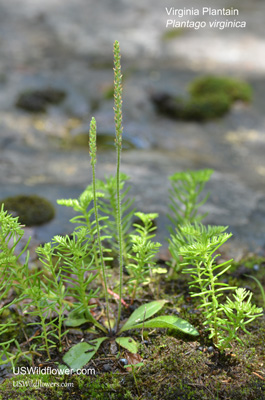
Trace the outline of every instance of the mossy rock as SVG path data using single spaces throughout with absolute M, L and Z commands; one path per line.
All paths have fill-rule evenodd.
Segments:
M 151 99 L 159 113 L 166 115 L 171 118 L 177 119 L 198 121 L 200 122 L 221 117 L 229 111 L 233 103 L 238 100 L 246 102 L 250 102 L 252 98 L 252 89 L 246 82 L 228 77 L 205 76 L 196 79 L 190 84 L 189 88 L 190 98 L 187 99 L 178 97 L 174 97 L 166 93 L 154 93 L 151 95 Z
M 178 97 L 175 98 L 169 95 L 165 94 L 156 94 L 152 99 L 159 113 L 166 115 L 171 118 L 184 120 L 197 121 L 204 121 L 220 117 L 227 113 L 230 110 L 231 102 L 228 97 L 224 94 L 218 95 L 212 94 L 202 97 L 195 98 L 185 99 Z
M 62 102 L 67 94 L 63 90 L 52 88 L 47 88 L 45 89 L 29 90 L 22 93 L 18 97 L 16 103 L 16 107 L 34 113 L 41 112 L 45 112 L 48 106 L 52 104 L 58 104 Z
M 185 107 L 183 107 L 182 113 L 181 117 L 186 120 L 203 121 L 221 117 L 226 114 L 229 110 L 231 106 L 231 102 L 229 98 L 226 94 L 223 93 L 219 94 L 210 94 L 203 97 L 192 98 L 186 102 Z
M 40 225 L 45 223 L 53 219 L 55 214 L 55 210 L 53 206 L 47 199 L 40 197 L 36 195 L 17 195 L 19 196 L 9 197 L 1 200 L 0 204 L 4 204 L 4 208 L 13 214 L 19 217 L 19 222 L 27 226 Z
M 227 96 L 232 103 L 239 100 L 246 102 L 250 102 L 252 98 L 252 90 L 251 86 L 247 83 L 241 80 L 228 77 L 220 76 L 206 76 L 204 77 L 200 77 L 196 79 L 190 84 L 189 89 L 190 94 L 193 99 L 211 95 L 222 96 Z

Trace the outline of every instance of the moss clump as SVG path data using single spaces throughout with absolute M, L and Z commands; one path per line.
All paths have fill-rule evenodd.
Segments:
M 190 120 L 201 121 L 208 120 L 220 117 L 226 114 L 230 110 L 231 103 L 226 95 L 222 94 L 219 95 L 215 94 L 210 94 L 203 97 L 195 97 L 186 102 L 185 106 L 183 108 L 182 113 L 180 117 L 185 120 Z
M 135 399 L 135 395 L 130 393 L 130 390 L 133 390 L 133 383 L 131 382 L 130 386 L 122 385 L 121 381 L 124 375 L 113 373 L 111 374 L 107 373 L 97 377 L 82 375 L 63 376 L 45 375 L 27 375 L 15 376 L 10 379 L 5 380 L 0 387 L 0 400 L 7 400 L 11 399 L 24 400 L 78 400 L 83 399 L 104 400 L 108 399 L 113 400 L 131 400 Z
M 213 95 L 220 96 L 227 96 L 231 104 L 236 101 L 240 100 L 246 102 L 250 102 L 252 98 L 252 90 L 249 84 L 243 81 L 228 77 L 206 76 L 195 79 L 191 84 L 190 83 L 189 92 L 192 98 L 201 98 L 205 96 Z
M 55 210 L 53 206 L 47 199 L 40 197 L 36 195 L 17 195 L 19 196 L 9 197 L 1 200 L 0 205 L 3 204 L 5 209 L 19 217 L 19 222 L 27 226 L 40 225 L 49 221 L 53 218 L 55 214 Z

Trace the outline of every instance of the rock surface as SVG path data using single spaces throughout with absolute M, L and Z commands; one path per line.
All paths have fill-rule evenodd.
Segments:
M 129 2 L 124 0 L 89 2 L 85 0 L 11 0 L 0 0 L 0 170 L 1 198 L 17 194 L 36 194 L 47 197 L 55 206 L 56 198 L 77 197 L 91 180 L 88 150 L 69 147 L 69 137 L 87 126 L 92 115 L 96 117 L 99 130 L 107 135 L 114 132 L 112 111 L 113 103 L 104 96 L 112 83 L 112 43 L 117 39 L 121 44 L 124 79 L 124 133 L 135 143 L 136 149 L 122 152 L 122 171 L 131 176 L 132 192 L 136 199 L 136 207 L 143 212 L 159 212 L 158 237 L 164 243 L 167 207 L 168 176 L 177 171 L 188 169 L 212 168 L 216 171 L 208 185 L 211 195 L 203 210 L 208 212 L 207 223 L 229 225 L 234 235 L 231 252 L 237 255 L 245 249 L 265 251 L 265 118 L 264 114 L 265 98 L 265 26 L 263 22 L 265 3 L 258 1 L 236 0 L 233 5 L 241 11 L 238 19 L 247 21 L 246 28 L 183 30 L 179 36 L 165 40 L 167 14 L 164 8 L 173 6 L 169 1 L 150 0 Z M 157 115 L 150 101 L 150 92 L 156 90 L 167 91 L 172 94 L 185 94 L 188 83 L 196 76 L 209 72 L 217 74 L 226 74 L 247 80 L 254 88 L 254 99 L 252 105 L 237 104 L 225 118 L 203 124 L 173 121 Z M 28 90 L 41 90 L 47 87 L 65 91 L 66 97 L 61 104 L 49 106 L 46 113 L 30 114 L 14 107 L 19 94 Z M 72 215 L 70 211 L 58 206 L 56 219 L 34 231 L 39 241 L 48 240 L 54 234 L 70 233 L 71 227 L 67 220 Z M 97 172 L 99 177 L 115 172 L 115 152 L 104 151 L 98 154 Z M 216 0 L 215 8 L 230 6 L 230 1 Z M 178 8 L 187 7 L 187 3 L 183 0 L 178 2 Z M 197 2 L 191 1 L 188 8 L 199 6 Z M 208 22 L 214 17 L 206 16 L 202 18 Z M 204 6 L 211 6 L 212 2 L 206 0 Z

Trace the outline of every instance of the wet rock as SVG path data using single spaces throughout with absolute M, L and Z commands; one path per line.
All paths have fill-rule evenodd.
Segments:
M 10 212 L 14 216 L 19 216 L 19 222 L 27 226 L 40 225 L 45 223 L 49 221 L 54 218 L 55 212 L 53 205 L 46 199 L 35 195 L 17 195 L 19 196 L 9 197 L 1 200 L 0 205 L 4 204 L 4 208 Z
M 213 346 L 209 346 L 207 350 L 209 353 L 215 352 L 214 351 L 214 347 Z
M 48 106 L 54 104 L 58 104 L 62 102 L 67 94 L 63 90 L 52 88 L 48 88 L 46 89 L 30 90 L 20 94 L 17 99 L 16 103 L 16 107 L 32 113 L 45 112 Z

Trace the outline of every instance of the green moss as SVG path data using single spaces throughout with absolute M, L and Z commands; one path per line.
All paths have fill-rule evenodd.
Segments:
M 181 118 L 187 120 L 204 121 L 220 117 L 226 114 L 230 110 L 231 103 L 228 97 L 224 93 L 218 94 L 220 95 L 214 94 L 209 94 L 202 97 L 192 98 L 186 103 L 184 109 L 183 107 Z
M 263 376 L 264 350 L 264 337 L 265 322 L 264 318 L 248 337 L 248 348 L 235 344 L 234 352 L 238 355 L 230 354 L 222 356 L 216 352 L 210 354 L 204 345 L 202 351 L 197 348 L 203 344 L 196 342 L 187 342 L 179 338 L 169 337 L 164 334 L 154 337 L 150 333 L 148 346 L 142 344 L 140 351 L 144 361 L 144 366 L 135 370 L 135 374 L 140 394 L 137 393 L 132 373 L 120 370 L 117 362 L 113 357 L 109 357 L 118 372 L 106 373 L 101 372 L 102 362 L 108 362 L 104 354 L 104 361 L 100 357 L 93 362 L 97 372 L 96 376 L 75 375 L 71 376 L 28 375 L 24 376 L 17 376 L 5 380 L 0 387 L 0 394 L 2 400 L 13 399 L 71 400 L 82 399 L 105 400 L 141 399 L 164 400 L 218 400 L 222 399 L 239 400 L 265 400 L 265 382 L 253 373 Z M 31 387 L 16 387 L 15 382 L 38 380 L 44 383 L 57 383 L 58 387 L 43 385 L 38 389 Z
M 228 77 L 220 76 L 206 76 L 195 79 L 190 85 L 189 88 L 189 92 L 192 98 L 201 98 L 205 96 L 213 95 L 220 96 L 227 96 L 231 103 L 235 101 L 240 100 L 246 102 L 250 102 L 252 98 L 252 90 L 249 84 L 241 80 Z
M 126 386 L 122 387 L 121 382 L 123 375 L 114 373 L 112 374 L 104 374 L 96 378 L 84 375 L 80 376 L 71 376 L 31 375 L 16 376 L 6 380 L 2 384 L 0 388 L 0 395 L 3 400 L 34 400 L 79 400 L 83 399 L 104 400 L 108 399 L 115 400 L 121 400 L 126 399 L 131 400 L 135 399 Z M 38 388 L 34 387 L 35 384 Z
M 19 196 L 9 197 L 1 200 L 0 205 L 4 204 L 4 208 L 13 214 L 19 217 L 19 222 L 27 226 L 40 225 L 49 221 L 54 217 L 55 211 L 53 206 L 47 199 L 40 197 L 36 195 L 17 195 Z

